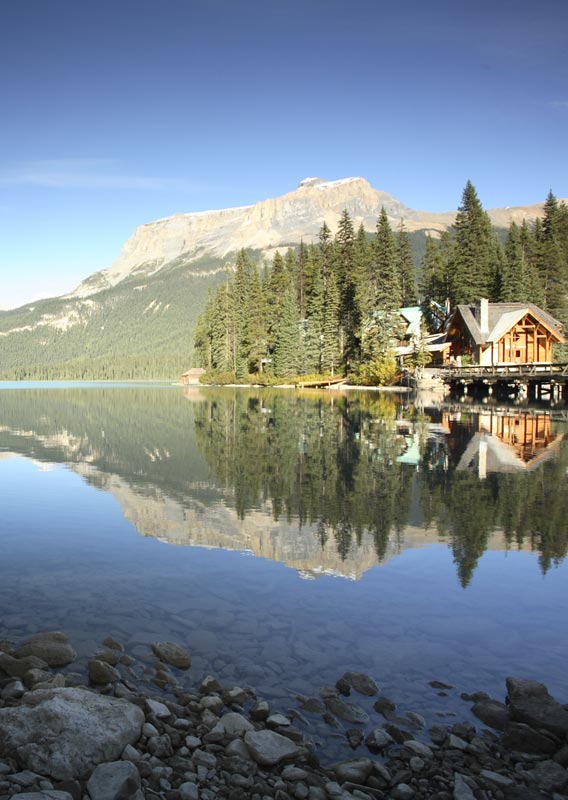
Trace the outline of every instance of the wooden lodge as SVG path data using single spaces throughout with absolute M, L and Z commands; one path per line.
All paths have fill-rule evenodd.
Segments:
M 445 340 L 451 342 L 450 360 L 467 357 L 470 363 L 483 365 L 551 363 L 553 359 L 553 344 L 566 342 L 562 332 L 562 323 L 532 303 L 491 303 L 483 298 L 477 305 L 458 305 L 449 323 Z
M 475 305 L 458 305 L 448 324 L 445 338 L 451 345 L 446 363 L 447 367 L 444 378 L 454 394 L 487 394 L 527 396 L 531 399 L 567 399 L 568 365 L 553 364 L 553 346 L 566 341 L 559 321 L 532 303 L 492 303 L 483 299 Z

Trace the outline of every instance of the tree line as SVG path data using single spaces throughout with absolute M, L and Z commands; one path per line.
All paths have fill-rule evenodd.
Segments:
M 392 347 L 403 334 L 398 308 L 422 304 L 429 329 L 435 329 L 448 302 L 450 307 L 479 300 L 533 302 L 566 324 L 568 276 L 568 208 L 550 192 L 545 202 L 543 218 L 532 224 L 512 222 L 505 238 L 494 228 L 471 182 L 467 182 L 453 227 L 438 238 L 428 235 L 424 256 L 417 264 L 403 220 L 394 232 L 383 207 L 374 234 L 368 234 L 362 225 L 356 230 L 347 209 L 342 213 L 335 236 L 325 222 L 321 227 L 317 242 L 288 248 L 284 256 L 278 251 L 270 263 L 258 267 L 244 249 L 238 255 L 234 275 L 209 296 L 207 305 L 197 324 L 194 345 L 199 362 L 215 380 L 266 380 L 272 376 L 285 379 L 300 375 L 345 374 L 363 383 L 388 383 L 396 371 Z M 422 336 L 415 339 L 410 365 L 428 362 Z

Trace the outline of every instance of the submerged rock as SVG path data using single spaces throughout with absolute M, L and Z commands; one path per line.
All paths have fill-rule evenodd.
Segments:
M 179 645 L 171 642 L 153 643 L 152 648 L 154 653 L 160 660 L 173 666 L 179 669 L 186 670 L 191 666 L 191 659 L 186 649 Z
M 37 634 L 28 639 L 15 653 L 17 659 L 29 656 L 33 656 L 42 660 L 50 667 L 55 667 L 64 666 L 76 660 L 77 654 L 70 644 L 66 635 L 60 631 L 51 631 Z

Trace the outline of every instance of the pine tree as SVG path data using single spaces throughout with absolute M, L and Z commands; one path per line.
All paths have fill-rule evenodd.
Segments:
M 431 235 L 427 235 L 425 252 L 422 262 L 422 290 L 423 299 L 422 306 L 429 328 L 433 331 L 437 331 L 445 320 L 446 312 L 446 301 L 450 297 L 451 285 L 449 274 L 447 254 L 450 247 L 448 234 L 443 234 L 439 241 L 434 239 Z
M 322 372 L 338 373 L 341 358 L 340 341 L 340 296 L 335 276 L 332 272 L 328 278 L 327 283 L 324 287 L 324 300 L 322 330 Z
M 563 217 L 563 213 L 554 194 L 550 191 L 545 202 L 541 229 L 537 234 L 540 247 L 540 272 L 544 290 L 545 308 L 558 318 L 564 320 L 567 310 L 568 254 L 562 246 L 563 231 L 561 225 Z
M 451 298 L 454 304 L 475 302 L 481 298 L 489 298 L 494 284 L 496 270 L 494 238 L 489 217 L 483 209 L 473 185 L 469 180 L 464 190 L 453 229 L 455 238 L 452 259 L 453 287 Z
M 395 240 L 385 209 L 382 207 L 378 222 L 371 263 L 370 288 L 373 296 L 371 304 L 372 309 L 391 311 L 400 308 L 402 299 L 400 281 L 398 271 L 398 258 Z
M 274 371 L 277 376 L 285 378 L 293 377 L 298 374 L 302 361 L 300 323 L 299 312 L 294 291 L 288 287 L 282 301 L 276 335 L 276 340 L 274 350 Z
M 404 227 L 404 221 L 401 220 L 396 239 L 397 251 L 397 265 L 401 290 L 401 304 L 406 307 L 415 305 L 417 292 L 416 289 L 416 274 L 409 237 Z

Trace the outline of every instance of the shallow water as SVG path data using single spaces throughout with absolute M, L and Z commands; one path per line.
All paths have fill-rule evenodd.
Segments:
M 437 715 L 469 713 L 458 693 L 483 690 L 502 698 L 506 674 L 539 678 L 562 698 L 565 694 L 568 516 L 566 424 L 530 412 L 472 414 L 464 410 L 416 409 L 375 394 L 352 394 L 145 387 L 21 387 L 0 389 L 0 637 L 19 640 L 35 630 L 64 628 L 83 659 L 97 650 L 102 638 L 112 633 L 137 657 L 150 662 L 149 642 L 170 639 L 187 645 L 192 655 L 191 681 L 212 672 L 227 684 L 249 684 L 284 710 L 294 704 L 295 694 L 312 695 L 350 669 L 367 671 L 402 708 L 420 712 L 432 721 Z M 427 684 L 434 678 L 455 686 L 443 697 Z

